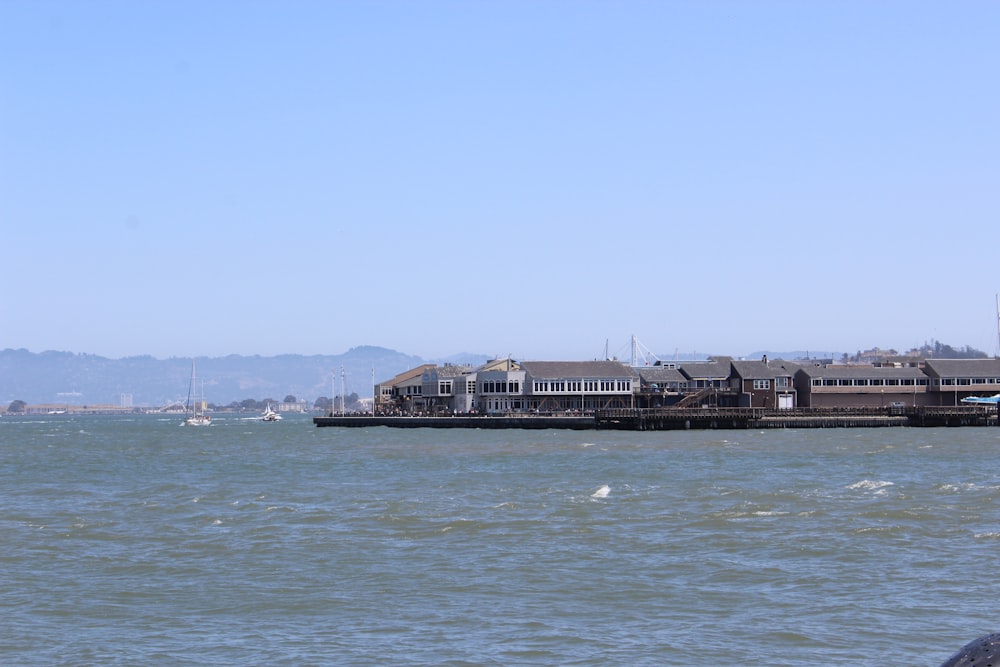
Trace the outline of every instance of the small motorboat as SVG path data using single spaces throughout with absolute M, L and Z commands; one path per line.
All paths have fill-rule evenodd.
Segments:
M 268 404 L 265 411 L 261 416 L 261 420 L 264 421 L 274 422 L 279 421 L 282 419 L 281 415 L 276 412 L 272 410 L 270 404 Z

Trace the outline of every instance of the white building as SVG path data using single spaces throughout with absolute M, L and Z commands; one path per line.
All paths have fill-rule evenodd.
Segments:
M 384 409 L 408 413 L 449 414 L 481 413 L 485 414 L 575 412 L 635 407 L 634 395 L 639 389 L 639 376 L 627 365 L 617 361 L 553 362 L 519 362 L 508 358 L 493 360 L 474 370 L 469 367 L 447 365 L 443 367 L 426 365 L 399 375 L 395 380 L 379 385 L 379 395 L 384 401 Z

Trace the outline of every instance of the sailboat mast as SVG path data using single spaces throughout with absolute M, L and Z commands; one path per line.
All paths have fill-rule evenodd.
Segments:
M 196 368 L 196 360 L 192 359 L 192 365 L 191 378 L 189 386 L 188 403 L 188 407 L 193 415 L 197 417 L 198 411 L 197 403 L 198 399 L 197 389 Z

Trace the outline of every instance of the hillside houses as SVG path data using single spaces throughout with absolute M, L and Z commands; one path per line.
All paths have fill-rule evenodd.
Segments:
M 509 358 L 492 360 L 479 367 L 425 364 L 376 385 L 376 413 L 413 415 L 590 413 L 596 410 L 683 407 L 750 407 L 781 410 L 799 407 L 830 408 L 958 405 L 964 397 L 1000 394 L 1000 359 L 955 360 L 931 359 L 909 364 L 855 365 L 777 360 L 737 360 L 720 357 L 704 361 L 665 363 L 635 368 L 615 360 L 575 361 L 518 361 Z

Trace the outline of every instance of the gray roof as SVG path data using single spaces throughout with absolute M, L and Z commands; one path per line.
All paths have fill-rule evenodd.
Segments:
M 532 379 L 548 378 L 552 379 L 571 378 L 611 378 L 636 377 L 635 371 L 626 364 L 616 361 L 562 361 L 556 362 L 536 361 L 526 362 L 521 362 L 521 367 Z
M 685 376 L 692 380 L 701 379 L 728 379 L 731 368 L 731 361 L 722 362 L 688 363 L 682 364 L 679 369 Z
M 659 366 L 635 368 L 644 383 L 666 384 L 673 383 L 683 383 L 688 381 L 687 377 L 682 374 L 678 369 Z
M 942 378 L 1000 378 L 1000 359 L 928 359 L 925 363 L 927 375 Z
M 439 378 L 457 377 L 468 374 L 472 372 L 472 367 L 467 365 L 444 364 L 446 365 L 437 368 L 437 374 Z
M 773 379 L 777 377 L 791 377 L 799 369 L 799 364 L 778 360 L 766 362 L 760 361 L 733 361 L 732 364 L 735 374 L 741 378 L 746 379 Z
M 815 366 L 803 365 L 798 370 L 812 379 L 870 379 L 874 378 L 893 379 L 926 378 L 925 374 L 921 369 L 913 367 L 882 367 L 866 365 L 860 365 L 848 366 L 844 365 L 822 366 Z

